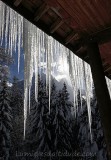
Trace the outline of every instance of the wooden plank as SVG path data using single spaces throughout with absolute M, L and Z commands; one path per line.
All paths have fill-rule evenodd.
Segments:
M 87 8 L 87 5 L 84 3 L 88 1 L 76 1 L 76 6 L 79 8 L 77 9 L 81 11 L 80 16 L 84 17 L 83 20 L 84 18 L 84 22 L 82 23 L 87 23 L 88 24 L 88 28 L 91 27 L 89 28 L 98 27 L 96 25 L 99 23 L 95 20 L 97 19 L 92 16 L 95 15 L 91 13 L 91 9 L 90 11 L 88 6 Z
M 64 22 L 62 19 L 58 18 L 52 25 L 50 28 L 50 33 L 54 33 Z
M 98 13 L 97 7 L 100 8 L 96 5 L 97 6 L 93 6 L 93 0 L 92 3 L 87 0 L 88 1 L 83 1 L 83 4 L 81 5 L 86 6 L 81 8 L 84 9 L 88 12 L 86 13 L 89 14 L 89 18 L 91 21 L 91 18 L 94 23 L 95 21 L 95 27 L 97 28 L 99 26 L 103 25 L 103 21 L 100 15 L 99 16 L 99 11 Z M 95 2 L 94 1 L 94 3 L 95 3 Z M 97 11 L 97 12 L 96 13 L 96 11 Z M 97 17 L 97 15 L 98 15 L 98 16 Z
M 14 5 L 14 6 L 18 7 L 22 1 L 23 0 L 15 0 Z
M 73 39 L 76 40 L 80 39 L 80 35 L 79 37 L 78 33 L 75 33 L 74 31 L 66 37 L 65 42 L 66 45 L 72 41 Z
M 48 11 L 49 7 L 47 4 L 43 3 L 40 7 L 36 12 L 34 18 L 35 16 L 34 21 L 37 21 Z
M 76 11 L 78 10 L 73 9 L 72 11 L 70 3 L 66 1 L 62 0 L 59 1 L 59 0 L 58 1 L 58 2 L 60 5 L 63 11 L 67 13 L 68 13 L 68 14 L 70 17 L 71 18 L 75 19 L 73 20 L 76 21 L 77 25 L 78 26 L 82 29 L 81 30 L 85 28 L 86 28 L 86 27 L 83 22 L 83 18 L 80 17 L 78 12 Z M 63 13 L 63 18 L 64 16 L 64 14 L 66 13 Z M 81 23 L 82 23 L 82 24 L 81 25 Z

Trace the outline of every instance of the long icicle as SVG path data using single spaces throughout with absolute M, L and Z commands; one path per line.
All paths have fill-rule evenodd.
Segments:
M 83 60 L 83 69 L 84 73 L 85 87 L 86 94 L 87 108 L 88 112 L 89 126 L 90 131 L 91 141 L 92 143 L 92 133 L 91 126 L 92 122 L 91 113 L 90 100 L 91 99 L 90 94 L 91 94 L 90 91 L 91 87 L 92 89 L 91 85 L 92 87 L 91 83 L 90 74 L 89 68 L 90 69 L 87 63 L 86 65 Z M 88 84 L 89 82 L 89 86 Z
M 48 84 L 49 92 L 48 90 L 49 100 L 49 115 L 50 113 L 50 103 L 51 89 L 51 58 L 52 60 L 51 55 L 52 57 L 51 52 L 51 37 L 48 37 L 48 62 L 47 60 L 48 66 Z

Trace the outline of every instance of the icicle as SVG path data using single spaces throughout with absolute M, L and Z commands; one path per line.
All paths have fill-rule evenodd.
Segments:
M 36 36 L 34 40 L 35 41 L 34 54 L 34 63 L 35 77 L 35 99 L 37 103 L 38 101 L 38 71 L 39 57 L 39 53 L 38 46 L 37 48 L 39 42 L 37 38 L 38 38 L 38 32 L 35 28 L 35 32 Z M 37 44 L 37 46 L 35 45 Z M 36 51 L 36 49 L 37 49 L 37 50 Z
M 48 42 L 47 44 L 48 40 L 48 37 L 45 33 L 45 46 L 46 60 L 46 92 L 48 95 L 48 81 L 49 83 L 48 79 L 49 75 L 48 68 Z
M 28 33 L 28 28 L 26 20 L 24 20 L 24 30 L 23 28 L 24 32 L 23 31 L 25 39 L 24 43 L 23 48 L 24 46 L 24 138 L 25 140 L 26 128 L 27 112 L 27 103 L 28 89 L 27 83 L 28 79 L 27 78 L 27 62 L 28 64 L 27 59 L 27 54 L 26 53 L 28 52 L 28 48 L 26 47 L 28 44 L 28 36 L 27 31 Z
M 25 84 L 24 91 L 24 138 L 25 140 L 26 131 L 26 127 L 27 113 L 27 104 L 28 98 L 27 100 L 28 95 L 27 86 L 26 88 L 27 84 Z M 26 83 L 27 83 L 27 82 L 26 81 Z
M 72 84 L 72 85 L 74 92 L 74 109 L 75 117 L 76 117 L 78 112 L 79 112 L 80 109 L 78 107 L 78 102 L 77 104 L 78 99 L 77 98 L 77 93 L 79 89 L 80 93 L 81 101 L 81 107 L 82 105 L 82 90 L 85 89 L 86 95 L 87 106 L 88 112 L 89 125 L 91 138 L 92 141 L 91 125 L 92 121 L 91 116 L 91 112 L 90 103 L 92 88 L 92 80 L 91 73 L 89 65 L 84 62 L 81 60 L 76 56 L 72 53 L 70 51 L 69 58 L 69 71 Z
M 83 111 L 82 104 L 83 106 L 82 101 L 83 101 L 82 98 L 82 91 L 84 87 L 84 80 L 83 82 L 84 77 L 83 68 L 83 63 L 81 59 L 80 61 L 80 65 L 79 63 L 80 69 L 80 88 L 81 88 L 80 92 L 81 106 L 81 111 Z
M 6 17 L 5 15 L 6 19 L 5 32 L 5 48 L 7 48 L 8 39 L 8 35 L 7 37 L 8 33 L 8 29 L 9 25 L 8 26 L 9 18 L 9 14 L 10 10 L 6 8 Z
M 51 89 L 51 61 L 52 57 L 51 52 L 51 37 L 48 37 L 48 58 L 47 56 L 48 60 L 47 62 L 48 64 L 48 79 L 49 93 L 48 91 L 49 97 L 49 115 L 50 113 L 50 103 Z
M 5 9 L 5 4 L 0 1 L 0 23 L 1 21 L 0 26 L 0 33 L 1 45 L 3 44 L 4 28 L 5 22 L 5 11 L 6 7 Z
M 77 75 L 76 71 L 77 73 L 77 67 L 75 63 L 76 63 L 76 58 L 72 52 L 70 52 L 69 57 L 69 71 L 72 84 L 73 89 L 74 101 L 74 110 L 75 116 L 76 118 L 77 110 L 77 89 L 78 91 L 77 86 L 77 80 L 76 73 Z
M 29 115 L 30 113 L 30 100 L 31 92 L 30 94 L 31 90 L 31 86 L 29 86 L 28 95 L 29 107 Z
M 16 36 L 18 36 L 18 72 L 19 74 L 20 60 L 20 56 L 22 43 L 21 39 L 22 37 L 22 33 L 23 35 L 22 31 L 23 23 L 23 18 L 22 20 L 21 16 L 18 15 L 18 22 L 20 22 L 18 28 L 18 35 L 14 36 L 13 39 L 13 44 L 14 42 L 16 46 Z
M 110 79 L 106 77 L 106 81 L 109 92 L 110 97 L 111 99 L 111 80 Z
M 45 73 L 45 70 L 46 66 L 45 68 L 46 64 L 45 51 L 45 40 L 44 42 L 45 38 L 45 34 L 43 32 L 43 73 Z
M 92 124 L 91 111 L 90 103 L 91 95 L 90 97 L 92 86 L 91 82 L 91 78 L 90 75 L 91 77 L 90 68 L 88 65 L 89 64 L 86 64 L 83 60 L 83 66 L 84 74 L 85 86 L 86 90 L 85 88 L 86 94 L 87 108 L 88 112 L 89 126 L 90 131 L 91 141 L 92 143 L 92 137 L 91 124 Z

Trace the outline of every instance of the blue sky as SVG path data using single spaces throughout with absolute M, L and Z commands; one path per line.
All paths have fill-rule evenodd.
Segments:
M 15 75 L 19 80 L 22 80 L 24 77 L 24 58 L 23 49 L 21 49 L 20 63 L 20 67 L 19 72 L 18 74 L 18 53 L 17 52 L 13 54 L 14 63 L 10 65 L 10 76 L 11 80 Z

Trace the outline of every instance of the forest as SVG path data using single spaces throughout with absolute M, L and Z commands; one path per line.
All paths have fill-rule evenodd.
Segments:
M 31 92 L 31 97 L 29 101 L 30 105 L 30 110 L 28 110 L 28 113 L 26 125 L 26 135 L 25 140 L 23 136 L 24 132 L 23 124 L 24 122 L 24 117 L 23 113 L 24 107 L 24 89 L 23 87 L 24 81 L 20 81 L 18 78 L 14 77 L 11 85 L 9 85 L 9 70 L 8 66 L 1 65 L 0 68 L 0 136 L 0 159 L 7 160 L 56 160 L 90 160 L 107 160 L 107 156 L 106 145 L 104 139 L 104 135 L 97 104 L 95 92 L 93 87 L 93 96 L 91 99 L 92 119 L 91 134 L 89 129 L 88 120 L 87 105 L 85 96 L 80 97 L 80 93 L 79 88 L 77 94 L 77 102 L 75 107 L 74 104 L 70 99 L 70 96 L 67 89 L 65 82 L 59 91 L 53 79 L 51 89 L 50 112 L 49 111 L 49 102 L 48 91 L 46 87 L 46 83 L 43 81 L 41 76 L 39 74 L 38 85 L 38 99 L 36 102 L 35 97 L 34 84 L 32 85 Z M 76 106 L 76 112 L 75 108 Z

